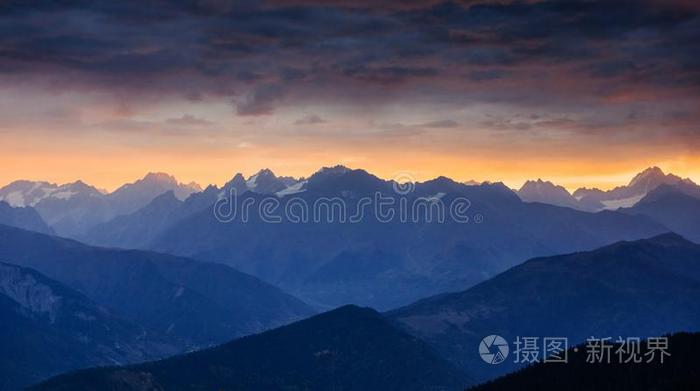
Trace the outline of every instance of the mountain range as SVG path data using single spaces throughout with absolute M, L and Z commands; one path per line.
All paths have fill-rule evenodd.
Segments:
M 38 389 L 123 389 L 127 390 L 222 389 L 463 389 L 523 368 L 511 358 L 496 366 L 485 363 L 478 355 L 479 342 L 487 335 L 502 335 L 510 344 L 519 337 L 560 336 L 577 345 L 591 335 L 647 337 L 700 328 L 700 246 L 685 239 L 700 240 L 700 187 L 653 167 L 639 174 L 629 185 L 606 192 L 574 193 L 545 180 L 529 181 L 516 193 L 501 183 L 459 183 L 445 177 L 414 183 L 389 182 L 362 170 L 338 166 L 325 168 L 305 179 L 278 177 L 267 168 L 248 178 L 238 173 L 221 188 L 211 185 L 200 191 L 165 174 L 151 174 L 110 194 L 78 181 L 65 187 L 17 182 L 1 190 L 0 213 L 0 341 L 7 350 L 0 361 L 0 389 L 14 390 L 57 374 L 94 366 L 110 366 L 70 373 L 41 384 Z M 343 220 L 343 207 L 348 219 L 368 199 L 381 199 L 399 206 L 420 204 L 385 220 L 372 205 L 359 220 Z M 312 215 L 298 222 L 285 212 L 273 223 L 261 212 L 263 203 L 271 201 L 279 212 L 306 205 Z M 433 208 L 465 201 L 466 220 L 457 221 L 448 209 L 442 217 Z M 222 206 L 241 212 L 229 220 L 220 216 Z M 89 244 L 51 235 L 67 233 Z M 314 209 L 320 199 L 331 203 L 324 209 Z M 370 305 L 384 312 L 342 304 Z M 343 307 L 315 316 L 317 310 Z M 567 375 L 575 380 L 577 368 Z M 247 204 L 252 212 L 242 217 Z
M 518 196 L 525 202 L 537 202 L 582 210 L 589 210 L 585 207 L 563 187 L 555 184 L 549 181 L 544 181 L 539 179 L 535 181 L 526 181 L 523 185 L 517 192 Z M 589 209 L 598 210 L 603 209 L 603 205 L 599 203 Z
M 16 181 L 0 189 L 0 201 L 4 201 L 15 207 L 32 206 L 58 235 L 73 237 L 84 233 L 97 224 L 108 221 L 117 216 L 134 212 L 149 203 L 155 197 L 167 191 L 173 191 L 176 196 L 183 199 L 195 192 L 202 191 L 198 184 L 181 184 L 172 176 L 161 173 L 149 173 L 144 178 L 122 186 L 110 194 L 80 181 L 62 185 L 53 184 L 46 182 Z
M 315 311 L 299 300 L 255 278 L 220 264 L 200 262 L 185 258 L 145 251 L 125 250 L 91 247 L 74 241 L 0 225 L 0 259 L 18 265 L 31 268 L 75 290 L 112 311 L 117 315 L 164 337 L 174 350 L 182 352 L 223 342 L 238 336 L 254 333 L 311 315 Z
M 156 358 L 177 352 L 142 328 L 116 316 L 107 309 L 97 304 L 78 292 L 44 276 L 34 270 L 0 262 L 0 344 L 2 351 L 0 358 L 0 390 L 14 390 L 36 383 L 52 375 L 89 366 L 122 364 Z
M 49 234 L 53 232 L 46 224 L 39 214 L 32 207 L 13 207 L 4 201 L 0 201 L 0 224 L 17 227 L 33 231 Z
M 516 364 L 513 357 L 498 365 L 487 364 L 479 356 L 477 348 L 481 339 L 489 335 L 500 335 L 511 344 L 519 337 L 567 337 L 570 344 L 582 343 L 589 336 L 612 337 L 639 337 L 660 336 L 671 332 L 700 330 L 700 245 L 690 242 L 675 234 L 669 233 L 652 238 L 630 242 L 620 242 L 591 251 L 532 259 L 466 291 L 439 295 L 387 313 L 388 317 L 409 332 L 428 342 L 444 357 L 477 380 L 485 381 L 518 369 L 523 364 Z
M 35 390 L 129 390 L 133 391 L 186 390 L 386 390 L 459 390 L 469 383 L 468 378 L 434 353 L 425 343 L 394 327 L 375 310 L 351 306 L 347 306 L 286 326 L 254 336 L 242 338 L 217 347 L 160 361 L 127 367 L 98 368 L 57 377 L 33 388 Z
M 527 181 L 517 192 L 519 197 L 525 202 L 537 202 L 573 208 L 585 211 L 594 212 L 605 209 L 612 210 L 620 208 L 632 207 L 648 194 L 662 185 L 672 186 L 686 193 L 696 197 L 700 197 L 700 187 L 688 178 L 684 179 L 672 174 L 665 174 L 659 167 L 651 167 L 636 175 L 626 186 L 620 186 L 607 191 L 597 189 L 579 188 L 571 195 L 564 187 L 539 179 L 535 181 Z
M 530 260 L 464 292 L 439 295 L 381 315 L 370 309 L 346 306 L 270 331 L 238 339 L 220 346 L 164 360 L 129 366 L 90 369 L 56 377 L 33 388 L 39 390 L 183 390 L 206 389 L 229 390 L 336 389 L 455 390 L 493 379 L 524 366 L 514 363 L 515 350 L 502 364 L 492 365 L 481 360 L 478 347 L 482 338 L 493 333 L 502 336 L 512 344 L 516 337 L 567 337 L 571 347 L 591 337 L 658 337 L 674 331 L 700 330 L 700 247 L 675 234 L 664 234 L 653 238 L 631 242 L 621 242 L 592 251 Z M 571 351 L 571 365 L 562 364 L 558 367 L 538 365 L 483 386 L 483 389 L 530 389 L 527 384 L 575 384 L 571 389 L 599 381 L 595 379 L 576 384 L 583 374 L 633 370 L 629 366 L 581 368 L 581 355 Z M 662 377 L 654 378 L 654 373 L 639 363 L 635 384 L 656 384 L 653 379 L 667 379 L 682 383 L 693 379 L 692 371 L 677 376 L 664 368 Z M 695 335 L 679 334 L 671 338 L 670 350 L 681 357 L 670 368 L 691 367 L 696 360 L 686 363 L 682 360 L 691 350 L 679 346 L 679 340 L 697 343 Z M 610 384 L 620 384 L 621 389 L 631 389 L 625 377 L 615 377 Z
M 625 213 L 647 216 L 661 223 L 672 231 L 680 234 L 696 242 L 700 242 L 700 192 L 696 192 L 694 187 L 674 185 L 661 185 L 651 192 L 631 208 L 623 208 L 618 211 Z
M 78 219 L 62 219 L 63 223 L 49 224 L 58 234 L 65 235 L 64 227 L 73 224 L 82 228 L 69 229 L 71 237 L 94 245 L 153 250 L 227 264 L 276 285 L 317 306 L 328 308 L 348 303 L 355 303 L 385 309 L 404 305 L 423 297 L 447 291 L 463 290 L 528 258 L 589 249 L 621 240 L 639 239 L 674 229 L 690 239 L 698 238 L 700 231 L 692 217 L 697 209 L 684 208 L 684 213 L 666 213 L 672 202 L 655 209 L 623 208 L 616 212 L 583 213 L 580 201 L 563 188 L 541 180 L 529 182 L 516 193 L 499 183 L 463 184 L 444 177 L 412 184 L 410 194 L 395 193 L 395 182 L 382 180 L 364 171 L 337 166 L 322 169 L 307 179 L 278 177 L 267 168 L 246 179 L 238 173 L 221 188 L 212 185 L 183 199 L 183 190 L 171 190 L 179 185 L 175 179 L 163 174 L 151 174 L 106 196 L 94 188 L 84 205 L 78 195 L 67 200 L 51 198 L 36 203 L 39 212 L 49 216 L 72 215 L 81 210 L 91 211 Z M 443 224 L 421 221 L 412 224 L 379 222 L 374 216 L 367 216 L 358 223 L 300 224 L 283 221 L 279 224 L 269 224 L 254 217 L 244 224 L 239 222 L 223 223 L 213 215 L 215 202 L 236 194 L 240 211 L 244 202 L 251 201 L 258 206 L 265 196 L 279 199 L 279 211 L 285 210 L 290 203 L 300 201 L 312 206 L 319 199 L 341 200 L 349 214 L 358 207 L 361 197 L 379 194 L 397 201 L 403 198 L 411 203 L 422 198 L 447 205 L 462 196 L 469 200 L 469 224 L 459 224 L 449 220 Z M 687 203 L 692 203 L 697 185 L 651 167 L 635 177 L 629 186 L 605 193 L 614 198 L 644 192 L 665 181 L 687 196 Z M 107 199 L 132 200 L 132 212 L 109 218 L 96 216 L 113 209 Z M 47 213 L 54 201 L 64 206 L 76 202 L 68 211 Z M 136 191 L 140 188 L 158 190 Z M 134 194 L 149 194 L 137 198 Z M 157 186 L 151 182 L 170 185 Z M 677 214 L 680 219 L 668 217 Z
M 149 221 L 134 216 L 123 222 L 114 230 L 102 229 L 86 242 L 112 246 L 137 245 L 142 248 L 223 263 L 277 285 L 308 302 L 326 308 L 351 303 L 385 309 L 404 305 L 423 297 L 443 292 L 461 290 L 484 280 L 528 258 L 593 248 L 624 239 L 638 239 L 666 232 L 667 228 L 647 217 L 607 211 L 594 214 L 549 205 L 522 202 L 515 193 L 501 183 L 486 183 L 474 186 L 464 185 L 443 177 L 415 184 L 412 192 L 402 196 L 394 191 L 395 182 L 383 180 L 364 171 L 338 167 L 319 171 L 303 182 L 295 193 L 278 197 L 278 211 L 284 211 L 300 202 L 312 208 L 318 200 L 337 200 L 350 215 L 358 210 L 361 199 L 379 194 L 398 205 L 404 200 L 408 206 L 420 202 L 441 203 L 446 209 L 456 200 L 468 198 L 468 221 L 464 224 L 448 217 L 441 224 L 421 218 L 408 224 L 396 217 L 391 221 L 380 221 L 371 208 L 359 221 L 351 223 L 328 219 L 328 214 L 318 216 L 320 221 L 295 222 L 284 219 L 274 224 L 264 221 L 255 210 L 247 221 L 222 222 L 215 216 L 213 203 L 194 213 L 190 207 L 177 208 L 166 217 L 149 211 L 157 208 L 151 205 L 147 214 L 155 217 Z M 266 196 L 250 191 L 236 198 L 236 209 L 240 211 L 247 202 L 258 208 Z M 160 232 L 132 235 L 127 243 L 119 242 L 123 232 L 143 233 L 139 225 L 163 227 Z

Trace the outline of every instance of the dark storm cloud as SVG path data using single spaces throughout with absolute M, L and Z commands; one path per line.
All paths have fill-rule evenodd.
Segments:
M 271 114 L 277 107 L 299 103 L 322 103 L 330 97 L 359 104 L 412 96 L 419 90 L 422 101 L 499 101 L 530 94 L 539 103 L 561 104 L 615 97 L 652 95 L 660 88 L 679 98 L 697 97 L 700 80 L 700 19 L 697 8 L 685 2 L 637 1 L 477 1 L 346 2 L 282 1 L 262 3 L 251 1 L 213 0 L 117 2 L 109 1 L 36 1 L 4 2 L 0 7 L 0 79 L 37 78 L 72 89 L 96 88 L 134 93 L 179 95 L 193 99 L 209 95 L 231 98 L 239 115 Z

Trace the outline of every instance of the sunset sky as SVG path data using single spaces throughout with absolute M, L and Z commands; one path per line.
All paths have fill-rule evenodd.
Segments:
M 282 175 L 308 176 L 321 166 L 340 164 L 367 170 L 385 178 L 408 172 L 420 181 L 444 174 L 458 180 L 492 180 L 518 187 L 527 179 L 548 178 L 570 189 L 585 185 L 606 188 L 625 183 L 637 172 L 653 164 L 700 183 L 700 1 L 545 1 L 469 0 L 457 2 L 425 1 L 335 1 L 283 0 L 265 2 L 228 0 L 58 1 L 2 1 L 0 15 L 0 186 L 17 179 L 39 179 L 62 183 L 79 179 L 109 190 L 156 170 L 171 173 L 184 182 L 223 184 L 238 171 L 248 175 L 266 167 Z

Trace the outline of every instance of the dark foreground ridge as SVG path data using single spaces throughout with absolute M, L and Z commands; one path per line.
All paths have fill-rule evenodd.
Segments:
M 155 362 L 132 366 L 91 369 L 56 377 L 32 389 L 44 391 L 103 390 L 145 391 L 168 390 L 424 390 L 453 390 L 462 389 L 472 382 L 445 361 L 437 357 L 427 345 L 394 327 L 374 310 L 352 306 L 345 306 L 335 310 L 264 333 L 236 340 L 218 347 Z
M 567 390 L 571 391 L 608 390 L 623 391 L 652 390 L 656 391 L 687 390 L 700 390 L 700 355 L 700 333 L 677 333 L 668 338 L 670 356 L 664 357 L 664 362 L 660 363 L 658 357 L 651 363 L 620 363 L 614 353 L 618 345 L 613 346 L 610 363 L 586 363 L 587 354 L 584 346 L 579 346 L 577 351 L 569 350 L 569 363 L 540 363 L 483 385 L 470 389 L 470 391 L 520 391 L 525 390 L 554 391 Z M 641 343 L 641 357 L 648 352 L 646 344 Z

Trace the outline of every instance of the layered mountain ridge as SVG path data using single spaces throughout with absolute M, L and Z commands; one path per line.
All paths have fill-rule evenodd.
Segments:
M 581 343 L 590 336 L 613 337 L 639 337 L 660 336 L 670 332 L 700 330 L 700 245 L 691 242 L 676 234 L 668 233 L 648 239 L 620 242 L 594 250 L 563 255 L 531 259 L 463 292 L 439 295 L 390 312 L 386 315 L 416 336 L 427 341 L 456 366 L 481 381 L 489 380 L 522 367 L 513 357 L 498 365 L 490 365 L 481 360 L 476 349 L 481 339 L 489 335 L 500 335 L 512 344 L 518 337 L 567 337 L 570 345 Z
M 110 309 L 120 316 L 164 336 L 174 349 L 181 352 L 204 347 L 287 323 L 314 314 L 314 310 L 299 300 L 268 284 L 224 265 L 196 261 L 191 259 L 144 251 L 97 248 L 74 241 L 0 225 L 0 258 L 17 265 L 31 268 L 85 295 L 93 301 Z
M 158 358 L 178 352 L 163 339 L 151 334 L 143 328 L 115 315 L 78 292 L 31 269 L 0 262 L 0 342 L 2 349 L 0 360 L 0 390 L 14 390 L 36 383 L 52 375 L 89 366 L 123 364 Z
M 424 390 L 428 389 L 459 390 L 471 382 L 467 376 L 436 355 L 427 345 L 396 328 L 374 310 L 352 306 L 346 306 L 261 334 L 236 340 L 221 346 L 166 360 L 123 368 L 105 368 L 89 370 L 57 377 L 33 388 L 37 390 L 98 390 L 117 389 L 131 391 L 212 389 L 221 390 L 285 390 L 294 389 L 317 390 Z

